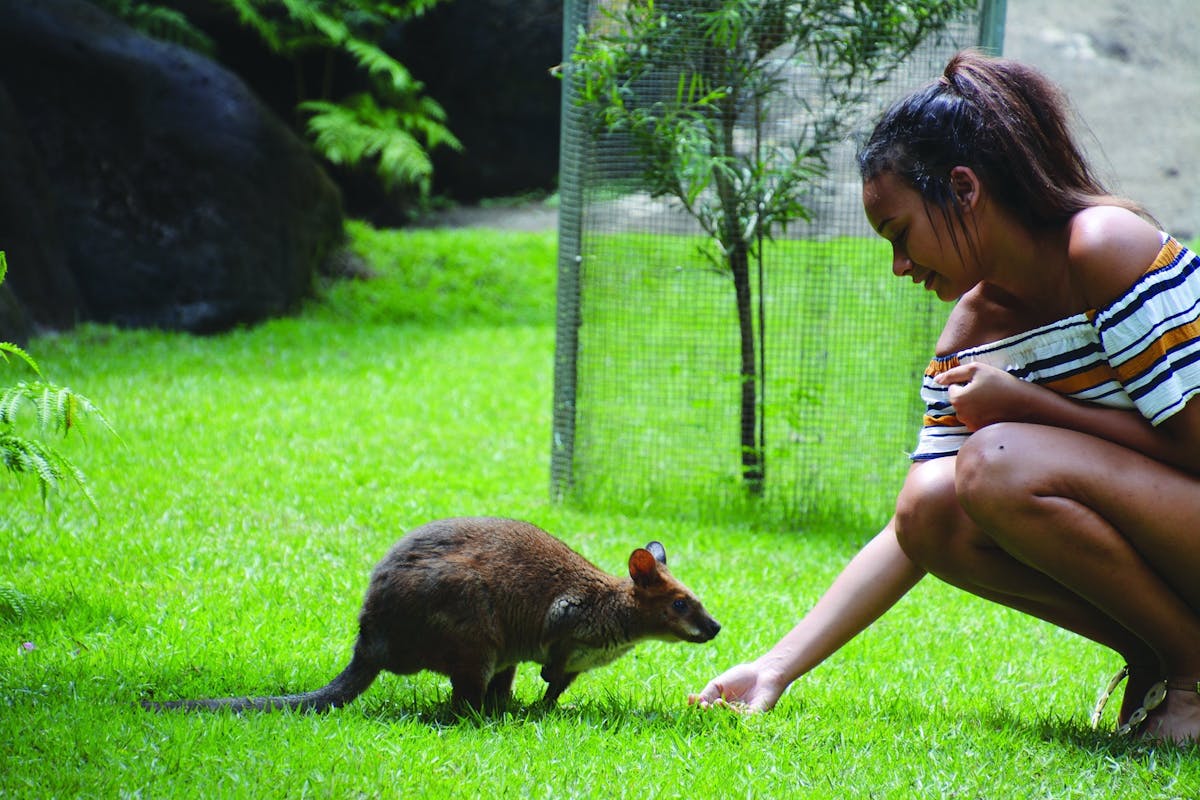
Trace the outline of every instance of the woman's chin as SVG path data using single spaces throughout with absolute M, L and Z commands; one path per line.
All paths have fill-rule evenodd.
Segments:
M 967 289 L 949 283 L 943 280 L 936 280 L 927 288 L 934 292 L 938 299 L 944 302 L 956 302 L 966 293 Z

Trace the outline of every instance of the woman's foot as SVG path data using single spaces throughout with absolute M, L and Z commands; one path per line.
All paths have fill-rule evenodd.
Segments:
M 1165 701 L 1150 713 L 1145 726 L 1141 733 L 1144 738 L 1168 741 L 1183 744 L 1200 742 L 1200 681 L 1195 676 L 1187 679 L 1176 678 L 1167 680 Z

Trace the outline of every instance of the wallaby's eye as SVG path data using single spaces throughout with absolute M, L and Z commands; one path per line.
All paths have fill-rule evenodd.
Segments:
M 673 610 L 678 613 L 685 613 L 688 609 L 688 604 L 686 600 L 680 598 L 674 600 L 672 604 Z

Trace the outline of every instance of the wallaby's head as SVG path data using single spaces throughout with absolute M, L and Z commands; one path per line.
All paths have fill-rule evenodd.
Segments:
M 654 541 L 632 553 L 629 560 L 629 572 L 634 585 L 634 597 L 639 609 L 639 620 L 642 624 L 645 636 L 665 640 L 682 640 L 697 643 L 707 642 L 716 636 L 722 626 L 706 611 L 698 598 L 685 586 L 671 575 L 667 568 L 665 550 L 661 543 Z

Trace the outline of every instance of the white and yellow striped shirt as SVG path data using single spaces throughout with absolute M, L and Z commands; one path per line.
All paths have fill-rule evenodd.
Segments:
M 959 421 L 948 399 L 948 388 L 933 381 L 935 375 L 962 364 L 975 362 L 990 365 L 1074 399 L 1108 407 L 1137 410 L 1155 426 L 1181 409 L 1192 396 L 1200 392 L 1200 257 L 1167 235 L 1156 259 L 1128 291 L 1101 310 L 1092 310 L 1004 339 L 933 359 L 926 371 L 921 392 L 927 411 L 913 460 L 924 460 L 956 454 L 970 433 Z

